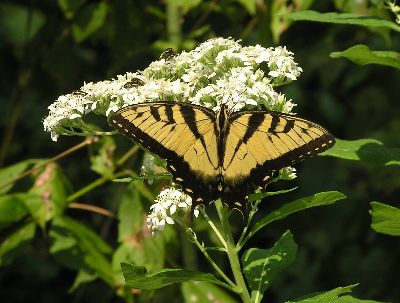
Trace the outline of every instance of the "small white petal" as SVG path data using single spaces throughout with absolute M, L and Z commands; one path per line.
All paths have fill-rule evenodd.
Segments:
M 280 73 L 277 71 L 271 71 L 267 74 L 270 76 L 275 78 L 280 76 Z
M 170 208 L 170 214 L 172 215 L 176 212 L 177 208 L 176 205 L 172 205 Z
M 170 217 L 166 217 L 166 222 L 171 225 L 175 224 L 174 223 L 174 220 Z
M 180 202 L 179 204 L 178 202 L 178 207 L 182 208 L 186 208 L 189 206 L 184 202 Z
M 82 116 L 76 113 L 74 113 L 70 115 L 69 118 L 69 119 L 73 120 L 74 119 L 79 118 Z

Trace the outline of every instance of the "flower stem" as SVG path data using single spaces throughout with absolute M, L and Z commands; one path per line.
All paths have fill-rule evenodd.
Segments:
M 259 202 L 255 202 L 252 206 L 247 219 L 246 225 L 243 230 L 239 239 L 237 242 L 236 246 L 239 252 L 242 249 L 245 243 L 245 241 L 246 235 L 253 217 L 257 210 Z
M 214 261 L 208 253 L 203 244 L 200 243 L 197 239 L 197 237 L 195 233 L 181 220 L 177 218 L 176 217 L 176 222 L 180 225 L 185 229 L 187 233 L 190 232 L 191 234 L 189 237 L 190 241 L 196 245 L 197 247 L 207 260 L 217 273 L 228 283 L 225 287 L 235 292 L 235 293 L 239 293 L 238 287 L 235 284 L 229 277 L 225 275 L 225 274 L 220 268 Z
M 227 246 L 227 253 L 228 257 L 235 280 L 236 284 L 239 289 L 238 293 L 244 303 L 251 303 L 251 298 L 246 285 L 242 271 L 238 253 L 239 251 L 236 246 L 234 242 L 232 234 L 229 223 L 228 216 L 227 208 L 223 206 L 222 202 L 218 199 L 215 203 L 216 207 L 222 226 Z
M 166 2 L 166 12 L 167 20 L 166 18 L 167 25 L 166 23 L 169 41 L 177 48 L 179 48 L 181 43 L 182 38 L 181 27 L 181 19 L 179 3 L 178 5 L 175 0 L 169 0 L 167 1 Z
M 92 205 L 88 204 L 79 203 L 75 202 L 72 202 L 68 204 L 68 206 L 69 208 L 85 210 L 102 215 L 113 218 L 115 218 L 115 215 L 110 211 L 106 209 Z
M 204 208 L 202 207 L 200 207 L 200 211 L 202 215 L 203 215 L 207 222 L 213 230 L 216 235 L 220 241 L 223 246 L 225 250 L 225 252 L 227 248 L 225 239 L 223 237 L 216 226 L 215 225 L 209 217 L 206 212 Z

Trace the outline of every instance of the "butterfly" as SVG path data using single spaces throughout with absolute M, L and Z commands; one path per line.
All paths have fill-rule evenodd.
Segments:
M 230 207 L 244 210 L 248 195 L 258 188 L 262 189 L 280 169 L 294 164 L 328 149 L 335 144 L 335 139 L 329 132 L 316 123 L 287 114 L 264 110 L 257 110 L 230 112 L 225 104 L 221 105 L 220 110 L 216 112 L 208 108 L 190 103 L 166 101 L 143 103 L 122 108 L 110 117 L 109 122 L 114 128 L 160 158 L 166 159 L 167 167 L 171 174 L 175 183 L 181 185 L 183 191 L 192 197 L 195 206 L 206 205 L 219 198 Z

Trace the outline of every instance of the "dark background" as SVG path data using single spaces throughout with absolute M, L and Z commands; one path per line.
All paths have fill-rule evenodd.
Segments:
M 400 42 L 398 33 L 352 26 L 303 22 L 289 23 L 285 14 L 278 18 L 279 1 L 260 1 L 255 14 L 249 14 L 238 1 L 205 1 L 194 7 L 183 7 L 178 17 L 171 14 L 171 5 L 158 1 L 82 1 L 3 1 L 0 5 L 0 129 L 1 136 L 0 166 L 6 166 L 29 158 L 49 158 L 82 141 L 79 137 L 61 137 L 57 143 L 52 142 L 49 134 L 44 132 L 41 121 L 47 114 L 47 108 L 58 96 L 77 89 L 85 82 L 104 80 L 126 72 L 143 69 L 167 47 L 189 50 L 209 38 L 218 36 L 242 39 L 242 45 L 260 44 L 265 47 L 283 45 L 295 53 L 295 59 L 305 71 L 299 79 L 283 90 L 298 105 L 295 109 L 299 116 L 320 123 L 341 139 L 375 138 L 392 148 L 400 145 L 399 71 L 393 68 L 377 65 L 359 66 L 343 59 L 333 59 L 329 57 L 330 52 L 343 50 L 357 44 L 365 44 L 375 50 L 398 50 Z M 397 206 L 399 201 L 400 175 L 398 167 L 368 164 L 325 157 L 317 157 L 297 166 L 298 178 L 293 181 L 283 181 L 272 186 L 271 190 L 299 186 L 295 192 L 264 202 L 263 211 L 267 212 L 288 201 L 321 191 L 339 190 L 349 197 L 336 205 L 306 211 L 274 224 L 257 236 L 249 245 L 265 248 L 271 246 L 285 230 L 290 228 L 299 247 L 296 262 L 274 282 L 266 297 L 266 302 L 281 302 L 310 293 L 358 283 L 352 295 L 361 298 L 400 303 L 399 270 L 400 243 L 398 238 L 376 233 L 370 227 L 369 202 L 378 201 Z M 0 297 L 3 302 L 24 302 L 34 300 L 43 302 L 115 302 L 120 300 L 108 286 L 98 281 L 82 287 L 73 293 L 67 293 L 76 273 L 56 263 L 48 251 L 48 236 L 44 233 L 38 233 L 33 243 L 12 264 L 0 269 Z M 95 175 L 90 169 L 87 151 L 82 150 L 58 162 L 76 189 L 94 179 Z M 311 8 L 322 12 L 333 11 L 386 15 L 367 1 L 343 6 L 341 1 L 318 1 Z M 100 233 L 106 224 L 109 231 L 102 234 L 107 242 L 115 244 L 115 223 L 95 215 L 69 210 L 69 214 L 87 224 Z M 107 199 L 107 194 L 113 187 L 108 185 L 89 193 L 90 200 L 102 207 L 115 209 Z M 79 34 L 79 28 L 87 28 L 95 7 L 105 5 L 104 14 L 98 12 L 97 22 L 87 34 Z M 285 28 L 278 40 L 273 34 L 282 24 Z M 77 5 L 66 11 L 61 8 L 64 3 Z M 200 269 L 207 270 L 205 262 L 199 255 Z M 297 1 L 289 1 L 291 5 L 296 5 Z

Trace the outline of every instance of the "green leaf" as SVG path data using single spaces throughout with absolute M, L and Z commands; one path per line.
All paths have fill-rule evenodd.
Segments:
M 2 238 L 5 239 L 1 242 L 0 249 L 0 266 L 4 266 L 9 264 L 20 254 L 24 251 L 26 246 L 33 238 L 35 234 L 35 225 L 32 221 L 23 226 L 18 228 L 18 229 L 5 237 Z
M 13 194 L 4 196 L 0 196 L 0 229 L 8 226 L 13 223 L 17 222 L 23 218 L 24 216 L 28 214 L 28 210 L 25 206 L 24 201 L 25 194 Z
M 373 139 L 345 140 L 336 139 L 336 144 L 330 149 L 321 154 L 325 156 L 331 156 L 343 159 L 350 160 L 364 161 L 364 162 L 387 166 L 390 165 L 400 165 L 400 148 L 389 148 L 384 146 L 380 141 Z
M 71 292 L 75 291 L 80 286 L 86 284 L 95 280 L 99 277 L 98 276 L 96 273 L 90 271 L 84 270 L 79 270 L 74 280 L 73 284 L 68 291 Z
M 136 234 L 141 232 L 145 223 L 145 214 L 143 209 L 139 192 L 132 186 L 129 186 L 124 193 L 119 205 L 118 214 L 119 223 L 118 226 L 118 241 L 121 242 L 129 240 L 133 238 Z
M 364 300 L 355 298 L 349 295 L 345 295 L 347 296 L 342 296 L 335 300 L 335 303 L 384 303 L 382 302 L 371 300 Z
M 249 196 L 248 201 L 251 202 L 258 200 L 260 200 L 266 197 L 276 195 L 287 193 L 292 191 L 296 189 L 297 189 L 297 187 L 293 187 L 295 188 L 288 189 L 272 192 L 267 192 L 251 194 Z
M 52 222 L 51 228 L 49 234 L 52 241 L 50 252 L 58 262 L 70 268 L 77 270 L 82 270 L 93 271 L 109 285 L 114 287 L 114 282 L 111 265 L 105 255 L 111 253 L 112 249 L 94 232 L 82 224 L 70 218 L 61 216 L 55 218 Z
M 250 15 L 254 15 L 256 12 L 256 0 L 235 0 L 239 3 L 245 8 Z
M 223 286 L 225 286 L 225 284 L 214 277 L 212 274 L 182 269 L 166 269 L 156 272 L 152 273 L 148 273 L 145 267 L 133 265 L 134 264 L 121 263 L 122 272 L 125 278 L 126 283 L 129 287 L 148 290 L 153 289 L 158 289 L 172 284 L 185 282 L 190 281 L 205 281 Z
M 249 286 L 252 291 L 252 302 L 260 302 L 264 293 L 270 285 L 275 276 L 279 274 L 284 269 L 287 267 L 295 260 L 297 252 L 297 246 L 290 231 L 286 231 L 275 245 L 270 249 L 265 249 L 251 248 L 244 253 L 242 257 L 243 271 Z
M 192 10 L 201 4 L 202 1 L 200 0 L 170 0 L 166 1 L 168 4 L 169 5 L 174 5 L 179 7 L 177 8 L 186 14 L 191 10 Z
M 87 5 L 81 9 L 77 15 L 73 24 L 72 25 L 72 30 L 73 36 L 76 42 L 82 42 L 102 27 L 106 19 L 107 14 L 109 9 L 108 5 L 106 1 L 100 2 Z
M 372 211 L 371 209 L 372 222 L 371 226 L 375 231 L 386 234 L 396 236 L 400 236 L 400 209 L 392 206 L 377 202 L 371 202 Z
M 49 211 L 50 211 L 50 202 L 46 201 L 46 202 L 43 200 L 41 194 L 34 190 L 29 191 L 24 197 L 24 204 L 26 208 L 30 214 L 37 225 L 39 225 L 44 231 L 46 222 L 51 218 Z
M 302 11 L 296 12 L 289 14 L 289 18 L 295 21 L 308 21 L 328 23 L 356 25 L 370 27 L 377 27 L 391 29 L 400 32 L 400 26 L 399 26 L 393 22 L 374 16 L 370 16 L 357 14 L 341 13 L 337 13 L 333 12 L 329 13 L 320 13 L 316 11 L 306 10 Z
M 239 302 L 234 299 L 227 293 L 220 288 L 211 283 L 198 281 L 196 282 L 186 282 L 182 283 L 182 288 L 181 286 L 184 302 L 194 302 L 193 298 L 196 298 L 196 302 L 216 302 L 231 303 L 235 303 Z M 212 300 L 209 299 L 212 298 Z
M 356 45 L 344 51 L 340 52 L 334 52 L 330 54 L 330 58 L 346 58 L 355 63 L 359 65 L 376 64 L 384 65 L 389 66 L 400 69 L 400 53 L 392 51 L 372 51 L 365 45 Z
M 91 164 L 91 169 L 97 173 L 109 179 L 113 179 L 115 167 L 114 168 L 113 155 L 116 147 L 113 138 L 110 136 L 103 136 L 103 137 L 96 142 L 96 143 L 89 146 L 89 152 Z
M 146 180 L 171 180 L 171 174 L 167 173 L 163 173 L 161 174 L 147 174 L 143 176 L 129 177 L 113 179 L 112 181 L 118 183 L 130 183 L 135 181 Z
M 27 192 L 24 201 L 26 208 L 27 208 L 37 224 L 43 229 L 45 228 L 45 224 L 56 216 L 62 214 L 67 204 L 67 199 L 66 186 L 67 188 L 66 180 L 60 171 L 59 167 L 53 163 L 47 165 L 43 171 L 37 176 L 34 186 Z
M 71 19 L 73 17 L 80 7 L 81 7 L 85 4 L 87 0 L 58 0 L 58 4 L 59 6 L 62 10 L 67 19 Z
M 6 184 L 14 179 L 19 175 L 25 171 L 33 162 L 32 160 L 27 160 L 25 161 L 19 162 L 10 166 L 0 169 L 0 194 L 4 194 L 8 192 L 12 187 L 14 183 L 7 185 Z
M 352 292 L 350 291 L 357 285 L 351 285 L 349 286 L 336 288 L 327 292 L 323 292 L 316 294 L 312 294 L 302 298 L 291 301 L 285 302 L 288 303 L 295 303 L 293 302 L 300 303 L 336 303 L 341 301 L 337 301 L 337 300 L 341 294 Z
M 0 7 L 0 27 L 2 30 L 2 37 L 4 37 L 15 45 L 21 45 L 32 40 L 45 23 L 45 15 L 40 11 L 33 8 L 36 6 L 9 4 L 1 4 Z
M 314 195 L 302 198 L 291 202 L 284 205 L 278 209 L 272 212 L 256 223 L 251 230 L 246 238 L 247 240 L 252 236 L 258 231 L 267 225 L 275 221 L 280 220 L 285 218 L 291 214 L 313 207 L 333 204 L 334 203 L 347 197 L 340 192 L 334 191 L 329 192 L 324 192 L 318 193 Z
M 112 266 L 114 273 L 114 278 L 118 283 L 123 284 L 124 282 L 124 278 L 121 271 L 121 263 L 134 263 L 141 266 L 144 266 L 152 271 L 161 270 L 165 263 L 165 242 L 162 236 L 154 238 L 150 235 L 146 235 L 140 234 L 127 241 L 123 242 L 114 252 L 112 260 Z
M 132 186 L 134 186 L 135 190 L 136 190 L 144 197 L 149 201 L 153 203 L 155 198 L 156 198 L 155 194 L 144 184 L 144 182 L 143 182 L 139 180 L 132 182 Z

